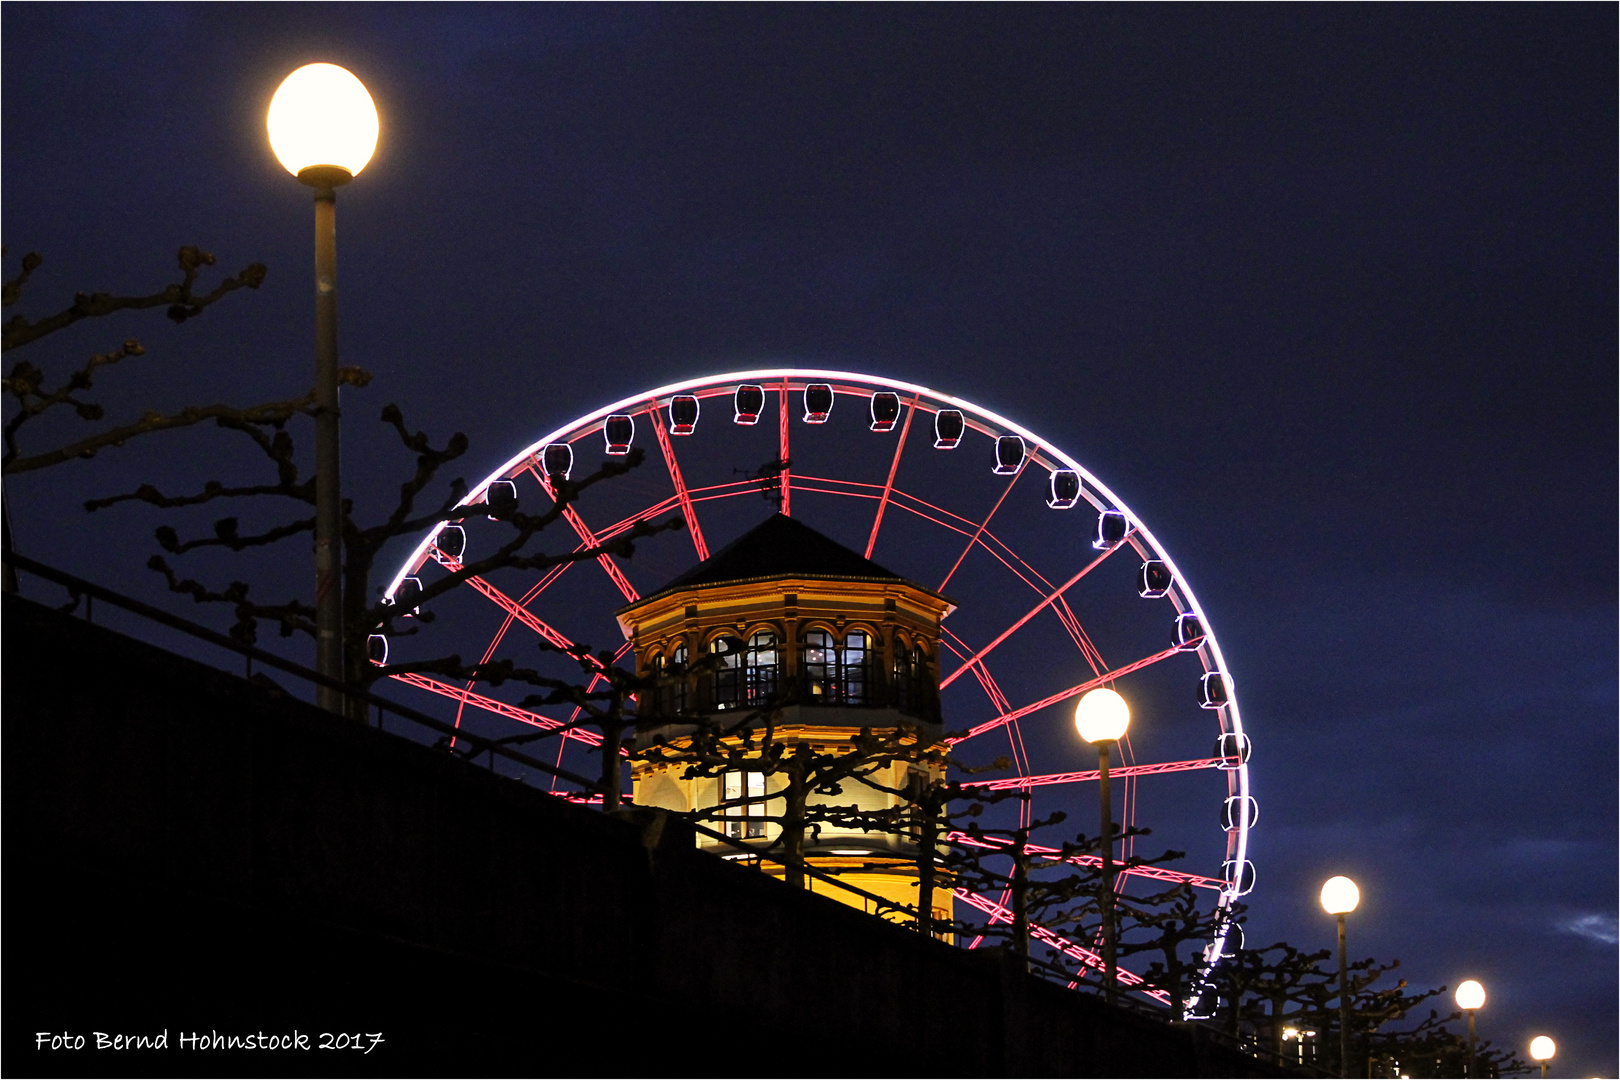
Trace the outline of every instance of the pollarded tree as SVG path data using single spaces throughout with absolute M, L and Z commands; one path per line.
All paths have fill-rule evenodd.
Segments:
M 140 435 L 189 426 L 209 420 L 259 423 L 285 419 L 313 405 L 313 391 L 300 398 L 242 408 L 219 404 L 189 407 L 167 414 L 149 410 L 135 418 L 59 444 L 25 450 L 19 438 L 25 428 L 45 415 L 67 407 L 82 421 L 96 424 L 106 419 L 107 407 L 86 397 L 102 370 L 147 352 L 139 340 L 129 338 L 113 349 L 92 355 L 51 388 L 45 370 L 29 360 L 18 360 L 7 368 L 0 383 L 10 400 L 9 415 L 0 431 L 0 473 L 11 476 L 95 455 L 102 449 L 119 446 Z M 100 318 L 120 312 L 163 307 L 171 321 L 183 324 L 239 288 L 257 289 L 266 277 L 266 267 L 255 262 L 204 293 L 196 288 L 201 271 L 215 263 L 214 256 L 193 246 L 178 249 L 179 280 L 145 295 L 77 292 L 71 304 L 37 320 L 19 314 L 6 320 L 0 331 L 0 353 L 21 349 L 84 320 Z M 32 251 L 22 258 L 19 273 L 0 288 L 0 307 L 11 308 L 22 300 L 25 285 L 44 262 L 42 255 Z M 12 533 L 8 506 L 0 526 L 5 552 L 12 551 Z M 5 589 L 15 591 L 14 571 L 6 566 Z
M 1284 942 L 1255 951 L 1257 959 L 1255 976 L 1250 991 L 1267 1006 L 1267 1035 L 1272 1054 L 1280 1060 L 1283 1053 L 1284 1032 L 1290 1027 L 1299 1028 L 1304 1025 L 1305 1011 L 1313 1007 L 1336 975 L 1322 966 L 1332 955 L 1330 949 L 1306 953 Z
M 1143 975 L 1144 982 L 1168 995 L 1172 1020 L 1183 1020 L 1188 1003 L 1204 989 L 1206 967 L 1198 951 L 1221 926 L 1241 925 L 1243 913 L 1241 904 L 1229 909 L 1202 905 L 1192 884 L 1182 883 L 1162 892 L 1142 898 L 1120 895 L 1118 902 L 1121 919 L 1119 953 L 1122 957 L 1143 953 L 1157 955 Z
M 378 642 L 412 636 L 434 618 L 429 604 L 468 581 L 506 568 L 533 571 L 604 556 L 631 557 L 637 540 L 685 526 L 679 515 L 661 522 L 639 521 L 603 543 L 549 551 L 537 549 L 538 539 L 590 488 L 631 471 L 645 458 L 637 449 L 620 462 L 608 461 L 579 481 L 556 475 L 546 478 L 551 504 L 531 514 L 506 499 L 467 509 L 465 481 L 450 480 L 442 496 L 424 509 L 416 504 L 442 468 L 466 454 L 469 441 L 459 432 L 437 449 L 423 432 L 409 430 L 397 405 L 383 408 L 381 418 L 416 457 L 414 472 L 400 486 L 393 510 L 375 525 L 358 522 L 351 499 L 342 501 L 342 599 L 343 682 L 362 691 L 390 675 L 423 671 L 493 681 L 517 680 L 561 694 L 565 684 L 503 659 L 468 665 L 455 655 L 398 663 L 372 653 Z M 260 482 L 235 485 L 212 479 L 197 492 L 173 496 L 148 483 L 131 492 L 87 502 L 86 509 L 97 510 L 133 500 L 169 510 L 263 498 L 314 509 L 314 478 L 301 476 L 285 417 L 265 420 L 218 419 L 220 426 L 243 435 L 267 458 L 273 474 Z M 507 529 L 502 540 L 474 559 L 461 550 L 436 552 L 446 572 L 398 603 L 373 591 L 372 580 L 378 556 L 389 542 L 470 516 L 487 516 Z M 148 565 L 166 578 L 170 589 L 198 602 L 229 605 L 236 617 L 230 634 L 245 643 L 257 640 L 259 621 L 274 623 L 283 638 L 299 633 L 315 636 L 315 606 L 297 597 L 278 603 L 258 602 L 246 580 L 234 580 L 221 590 L 181 576 L 163 555 L 154 555 Z M 313 532 L 316 518 L 312 514 L 254 533 L 244 533 L 236 515 L 216 519 L 209 535 L 182 540 L 177 530 L 165 525 L 155 532 L 159 546 L 172 557 L 211 547 L 243 552 Z M 623 708 L 592 697 L 591 704 L 610 725 Z M 356 719 L 366 718 L 364 703 L 352 698 L 346 710 Z M 633 683 L 622 681 L 610 693 L 633 694 Z M 575 659 L 594 656 L 587 647 Z
M 806 884 L 804 871 L 807 842 L 829 827 L 886 831 L 890 826 L 855 804 L 842 805 L 832 801 L 846 793 L 844 784 L 872 784 L 875 775 L 893 770 L 896 763 L 922 763 L 938 752 L 918 725 L 906 723 L 882 727 L 863 726 L 848 734 L 829 729 L 825 734 L 781 733 L 782 706 L 797 700 L 796 686 L 788 679 L 749 713 L 684 714 L 674 718 L 652 715 L 643 723 L 648 733 L 632 756 L 650 765 L 679 767 L 685 780 L 712 779 L 734 771 L 761 775 L 767 783 L 774 777 L 778 787 L 762 795 L 746 793 L 693 809 L 686 816 L 697 822 L 725 822 L 746 807 L 764 802 L 766 812 L 749 820 L 778 825 L 779 834 L 765 851 L 780 849 L 788 884 L 803 888 Z M 668 669 L 657 677 L 665 681 L 701 678 L 718 660 L 712 655 L 689 666 Z

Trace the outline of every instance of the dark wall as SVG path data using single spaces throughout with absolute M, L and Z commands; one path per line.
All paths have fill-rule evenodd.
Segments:
M 7 594 L 4 599 L 4 1070 L 7 1075 L 568 1074 L 742 1075 L 1272 1075 L 1202 1037 L 1026 976 L 1002 957 L 957 950 L 694 850 L 680 823 L 643 811 L 615 820 L 405 740 L 338 720 L 262 687 Z M 180 1050 L 180 1032 L 382 1032 L 375 1050 Z M 167 1050 L 95 1050 L 93 1034 L 166 1032 Z M 37 1031 L 85 1034 L 84 1050 L 36 1050 Z

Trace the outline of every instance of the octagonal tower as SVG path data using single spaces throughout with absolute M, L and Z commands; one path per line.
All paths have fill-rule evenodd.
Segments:
M 703 674 L 668 681 L 653 701 L 643 702 L 635 746 L 687 747 L 700 725 L 723 728 L 769 707 L 775 714 L 774 740 L 791 752 L 802 743 L 819 752 L 844 752 L 863 727 L 878 733 L 909 727 L 921 747 L 941 746 L 938 682 L 940 622 L 955 607 L 946 597 L 895 574 L 792 518 L 777 514 L 650 596 L 616 612 L 643 675 L 684 668 L 710 657 Z M 730 804 L 714 827 L 747 846 L 767 848 L 779 840 L 780 826 L 763 818 L 781 812 L 787 783 L 782 774 L 740 769 L 688 780 L 683 766 L 638 761 L 632 768 L 634 802 L 684 812 Z M 918 895 L 915 845 L 904 835 L 825 827 L 804 842 L 807 863 L 888 900 L 914 906 Z M 847 780 L 838 796 L 809 794 L 806 802 L 883 810 L 908 805 L 905 799 Z M 897 761 L 872 777 L 884 786 L 899 790 L 944 777 L 939 766 Z M 871 907 L 870 901 L 811 877 L 810 887 L 854 906 Z M 700 836 L 698 845 L 726 858 L 745 858 L 736 847 Z M 951 916 L 949 890 L 937 885 L 933 905 L 937 919 Z M 762 870 L 781 877 L 781 866 L 761 860 Z

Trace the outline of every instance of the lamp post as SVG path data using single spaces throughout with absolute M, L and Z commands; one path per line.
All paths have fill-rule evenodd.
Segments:
M 1530 1043 L 1529 1051 L 1532 1058 L 1539 1063 L 1543 1080 L 1548 1076 L 1549 1061 L 1555 1056 L 1557 1047 L 1554 1040 L 1546 1036 L 1536 1036 Z
M 1475 1061 L 1476 1047 L 1475 1012 L 1485 1004 L 1486 994 L 1482 984 L 1475 980 L 1465 980 L 1458 985 L 1455 994 L 1455 1000 L 1458 1007 L 1467 1013 L 1468 1029 L 1468 1043 L 1467 1076 L 1471 1078 L 1475 1076 L 1476 1068 Z
M 283 81 L 271 101 L 267 117 L 269 140 L 278 159 L 299 181 L 315 189 L 315 292 L 316 368 L 314 417 L 316 428 L 315 528 L 316 598 L 316 672 L 335 680 L 344 680 L 341 578 L 341 526 L 337 338 L 335 188 L 349 182 L 371 160 L 380 128 L 374 103 L 360 80 L 337 65 L 318 63 L 298 68 Z M 316 700 L 323 709 L 343 712 L 343 695 L 336 689 L 319 685 Z
M 1125 733 L 1130 721 L 1130 707 L 1119 694 L 1109 688 L 1096 688 L 1082 696 L 1075 708 L 1075 724 L 1080 737 L 1097 749 L 1099 763 L 1100 835 L 1102 867 L 1102 891 L 1101 909 L 1106 996 L 1111 1003 L 1117 992 L 1117 980 L 1114 875 L 1112 852 L 1113 836 L 1109 779 L 1110 749 Z
M 1347 974 L 1346 915 L 1355 910 L 1359 903 L 1359 889 L 1350 878 L 1336 875 L 1323 884 L 1320 896 L 1321 905 L 1327 913 L 1337 916 L 1339 972 L 1340 1044 L 1340 1077 L 1348 1077 L 1350 1072 L 1349 1055 L 1349 995 Z

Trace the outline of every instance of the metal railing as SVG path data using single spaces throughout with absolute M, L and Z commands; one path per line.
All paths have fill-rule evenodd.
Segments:
M 579 785 L 587 791 L 598 790 L 599 784 L 568 770 L 553 766 L 506 746 L 365 690 L 318 673 L 306 667 L 173 614 L 16 553 L 6 553 L 3 561 L 15 568 L 65 587 L 73 602 L 65 611 L 76 610 L 80 598 L 84 598 L 87 621 L 93 622 L 93 602 L 97 600 L 129 612 L 316 685 L 331 688 L 375 708 L 377 729 L 385 731 L 384 716 L 390 714 L 448 738 L 464 741 L 475 749 L 469 757 L 487 755 L 491 771 L 497 757 Z
M 492 772 L 497 758 L 579 786 L 582 792 L 600 792 L 600 784 L 569 770 L 540 761 L 497 740 L 487 738 L 361 688 L 322 675 L 306 667 L 166 611 L 11 551 L 0 556 L 7 565 L 63 587 L 73 602 L 58 611 L 74 612 L 83 599 L 86 620 L 92 623 L 95 600 L 244 657 L 251 677 L 252 661 L 303 680 L 312 685 L 330 687 L 355 700 L 362 701 L 376 710 L 376 728 L 385 731 L 384 716 L 391 715 L 450 740 L 465 741 L 474 751 L 460 756 L 464 761 L 484 755 Z M 731 847 L 754 861 L 770 862 L 786 869 L 797 867 L 803 874 L 865 901 L 880 918 L 887 913 L 906 916 L 914 924 L 919 921 L 918 909 L 859 888 L 806 862 L 751 845 L 695 822 L 686 821 L 696 834 Z M 1103 988 L 1056 964 L 1031 955 L 1026 958 L 1029 971 L 1049 981 L 1099 994 Z M 1212 1024 L 1194 1021 L 1206 1037 L 1261 1059 L 1272 1058 L 1268 1048 L 1244 1044 L 1244 1040 L 1233 1041 L 1229 1033 Z M 1163 1021 L 1165 1010 L 1132 1000 L 1122 993 L 1115 999 L 1114 1005 Z M 1286 1065 L 1303 1072 L 1320 1072 L 1285 1061 Z M 270 682 L 268 687 L 285 694 L 283 689 Z M 565 798 L 572 793 L 547 792 Z M 524 776 L 512 777 L 528 783 Z

